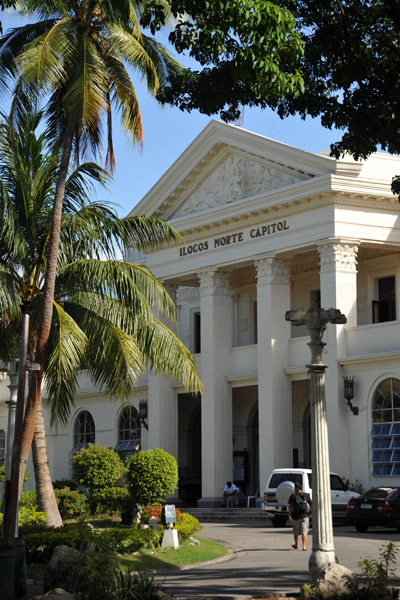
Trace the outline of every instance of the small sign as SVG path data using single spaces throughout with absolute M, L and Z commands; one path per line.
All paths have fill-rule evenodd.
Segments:
M 176 512 L 175 505 L 165 505 L 165 521 L 168 526 L 169 523 L 174 524 L 176 523 Z

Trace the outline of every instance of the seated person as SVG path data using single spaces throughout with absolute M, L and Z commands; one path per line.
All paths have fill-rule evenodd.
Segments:
M 235 484 L 230 481 L 228 481 L 224 487 L 223 500 L 222 506 L 227 506 L 227 501 L 228 497 L 233 497 L 235 506 L 238 506 L 239 502 L 239 489 Z

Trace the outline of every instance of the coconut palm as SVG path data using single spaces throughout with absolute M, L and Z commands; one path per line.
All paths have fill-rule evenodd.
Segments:
M 138 102 L 128 69 L 132 68 L 147 82 L 149 90 L 155 95 L 161 83 L 165 83 L 169 74 L 180 67 L 155 40 L 142 34 L 140 27 L 140 16 L 146 7 L 146 2 L 131 0 L 82 0 L 52 0 L 45 2 L 34 0 L 23 0 L 18 3 L 20 14 L 35 16 L 40 21 L 14 29 L 0 38 L 0 85 L 7 86 L 11 78 L 16 79 L 15 100 L 22 96 L 48 98 L 46 115 L 55 146 L 61 148 L 47 253 L 40 326 L 38 330 L 35 358 L 41 369 L 31 375 L 30 393 L 25 413 L 23 438 L 21 444 L 23 461 L 27 457 L 31 445 L 53 314 L 53 306 L 60 239 L 60 226 L 67 175 L 72 153 L 78 158 L 89 149 L 96 152 L 100 149 L 102 126 L 105 121 L 107 132 L 107 145 L 106 164 L 112 169 L 114 162 L 112 142 L 112 105 L 120 114 L 123 128 L 133 142 L 142 142 L 142 127 Z
M 184 345 L 153 313 L 153 307 L 173 321 L 176 316 L 175 306 L 163 287 L 145 267 L 116 259 L 116 255 L 127 243 L 145 247 L 180 239 L 176 231 L 164 221 L 143 217 L 117 218 L 111 206 L 87 201 L 92 182 L 106 183 L 107 174 L 100 166 L 86 162 L 71 172 L 66 180 L 51 327 L 43 367 L 47 392 L 51 405 L 52 420 L 67 423 L 75 391 L 77 370 L 85 365 L 95 384 L 117 397 L 130 395 L 138 376 L 147 367 L 181 380 L 189 388 L 199 387 L 195 361 Z M 0 125 L 0 210 L 3 217 L 0 238 L 0 356 L 7 358 L 17 354 L 16 334 L 19 330 L 21 300 L 31 300 L 34 310 L 31 319 L 29 353 L 32 358 L 37 355 L 51 225 L 53 196 L 57 181 L 58 155 L 45 153 L 49 140 L 47 133 L 35 135 L 42 113 L 32 113 L 19 116 L 16 124 L 4 120 Z M 37 420 L 33 453 L 39 507 L 48 513 L 47 524 L 59 525 L 47 461 L 40 393 L 31 377 L 28 394 L 28 404 L 35 395 L 39 396 Z

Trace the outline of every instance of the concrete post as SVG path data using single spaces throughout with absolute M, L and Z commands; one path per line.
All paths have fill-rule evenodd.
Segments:
M 331 505 L 330 474 L 328 436 L 326 413 L 325 388 L 324 374 L 327 366 L 322 359 L 322 352 L 325 345 L 322 338 L 328 323 L 341 324 L 346 323 L 346 317 L 337 309 L 310 308 L 306 311 L 288 311 L 285 316 L 287 321 L 291 321 L 293 325 L 306 325 L 311 340 L 308 344 L 311 351 L 311 364 L 307 365 L 310 373 L 311 432 L 312 455 L 313 529 L 313 545 L 309 563 L 309 573 L 315 581 L 321 569 L 337 561 L 334 547 Z

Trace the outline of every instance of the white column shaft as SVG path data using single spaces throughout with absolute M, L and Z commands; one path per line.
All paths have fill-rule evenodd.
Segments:
M 347 318 L 347 324 L 334 327 L 327 328 L 326 341 L 326 354 L 325 361 L 328 366 L 325 378 L 325 385 L 327 405 L 327 414 L 330 444 L 330 460 L 332 470 L 345 474 L 343 470 L 344 466 L 348 464 L 349 458 L 348 437 L 347 433 L 349 414 L 343 395 L 343 386 L 341 370 L 337 359 L 346 355 L 346 348 L 345 327 L 357 326 L 357 255 L 358 247 L 356 243 L 348 243 L 335 239 L 329 239 L 319 245 L 320 265 L 321 306 L 327 309 L 331 307 L 339 309 Z
M 290 335 L 290 324 L 285 321 L 285 312 L 290 309 L 290 281 L 288 268 L 286 263 L 273 257 L 256 260 L 257 276 L 258 377 L 259 439 L 260 484 L 262 488 L 273 468 L 292 466 L 292 417 L 290 383 L 284 372 L 287 362 L 288 342 Z
M 199 274 L 200 282 L 201 336 L 201 377 L 204 387 L 202 402 L 202 497 L 200 504 L 215 504 L 221 501 L 224 486 L 227 480 L 232 479 L 232 408 L 231 389 L 225 378 L 229 364 L 229 354 L 231 346 L 232 316 L 232 304 L 231 293 L 227 276 L 217 271 L 208 271 Z

